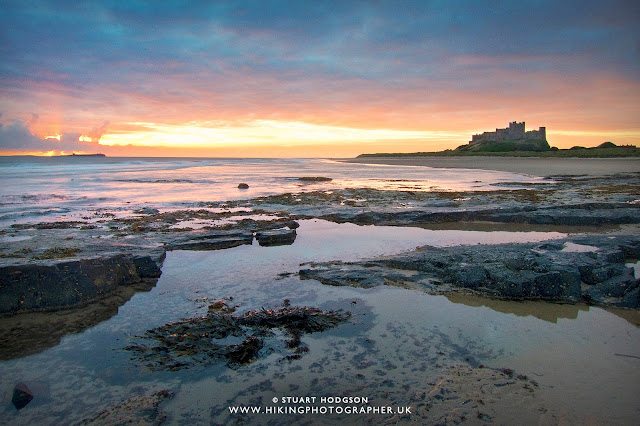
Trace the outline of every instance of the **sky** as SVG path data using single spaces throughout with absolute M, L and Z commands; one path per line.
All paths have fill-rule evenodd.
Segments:
M 635 0 L 435 1 L 367 1 L 257 0 L 233 1 L 78 1 L 0 0 L 0 154 L 101 153 L 117 156 L 348 157 L 362 153 L 436 151 L 467 143 L 473 134 L 508 126 L 509 121 L 525 121 L 528 130 L 546 126 L 548 143 L 556 147 L 595 146 L 605 141 L 640 146 L 640 2 Z

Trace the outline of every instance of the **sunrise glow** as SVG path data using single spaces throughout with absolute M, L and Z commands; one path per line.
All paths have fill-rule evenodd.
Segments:
M 214 145 L 221 146 L 229 144 L 237 146 L 268 145 L 276 144 L 291 145 L 361 143 L 399 140 L 412 141 L 438 141 L 467 137 L 464 133 L 383 129 L 358 129 L 345 127 L 320 125 L 298 122 L 282 122 L 270 120 L 258 120 L 241 124 L 209 123 L 205 122 L 182 125 L 166 125 L 140 122 L 128 124 L 145 129 L 134 132 L 126 132 L 105 134 L 100 141 L 101 144 L 111 146 L 126 145 L 203 148 Z
M 290 3 L 270 7 L 251 1 L 241 5 L 230 2 L 224 7 L 210 7 L 193 14 L 167 3 L 151 15 L 143 4 L 121 9 L 104 4 L 76 10 L 46 6 L 30 9 L 28 5 L 5 7 L 5 45 L 14 47 L 3 57 L 0 79 L 4 95 L 0 120 L 0 155 L 16 152 L 104 152 L 109 155 L 187 155 L 348 156 L 369 152 L 409 152 L 453 149 L 468 142 L 471 136 L 515 120 L 526 122 L 529 129 L 546 126 L 549 144 L 557 147 L 596 146 L 607 140 L 622 145 L 640 145 L 640 80 L 638 72 L 637 27 L 634 12 L 625 5 L 594 5 L 585 12 L 567 2 L 545 1 L 532 8 L 524 4 L 487 9 L 481 2 L 445 3 L 436 7 L 427 2 L 413 2 L 410 7 L 398 7 L 393 3 L 321 5 L 289 13 Z M 44 23 L 64 21 L 76 32 L 61 32 Z

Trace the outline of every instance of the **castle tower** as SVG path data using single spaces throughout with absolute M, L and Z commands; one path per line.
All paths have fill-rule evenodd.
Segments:
M 509 123 L 508 134 L 508 138 L 511 139 L 523 139 L 525 136 L 525 122 L 519 122 L 515 121 Z

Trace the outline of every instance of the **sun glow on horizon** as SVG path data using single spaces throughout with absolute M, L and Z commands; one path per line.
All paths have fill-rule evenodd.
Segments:
M 0 151 L 0 156 L 30 156 L 45 157 L 49 157 L 61 155 L 65 155 L 65 151 L 58 151 L 54 150 L 46 151 L 19 151 L 9 150 L 7 151 Z
M 291 146 L 319 144 L 330 145 L 337 144 L 395 141 L 399 140 L 430 141 L 455 140 L 466 137 L 466 133 L 442 131 L 423 131 L 384 129 L 363 129 L 339 126 L 323 125 L 294 121 L 255 120 L 241 123 L 213 122 L 204 121 L 173 125 L 144 122 L 126 123 L 137 130 L 131 131 L 122 131 L 112 130 L 101 138 L 100 144 L 111 146 L 131 145 L 148 146 L 205 148 L 226 145 L 271 145 L 275 144 Z
M 438 123 L 444 130 L 430 130 L 429 123 L 425 123 L 425 129 L 415 129 L 416 122 L 412 122 L 413 128 L 358 126 L 322 124 L 297 120 L 253 119 L 249 120 L 196 120 L 172 123 L 145 121 L 133 121 L 113 123 L 103 132 L 72 131 L 68 132 L 49 131 L 40 135 L 32 128 L 27 129 L 34 137 L 44 142 L 42 151 L 1 151 L 0 155 L 25 155 L 48 156 L 91 153 L 103 153 L 110 156 L 168 156 L 273 157 L 350 157 L 365 153 L 401 153 L 443 151 L 467 144 L 473 134 L 489 130 L 456 127 L 456 123 Z M 610 140 L 618 145 L 640 145 L 640 131 L 633 128 L 611 130 L 592 128 L 574 128 L 538 120 L 534 126 L 548 124 L 547 136 L 550 146 L 566 149 L 576 146 L 596 146 Z M 40 124 L 49 124 L 41 119 Z
M 574 136 L 595 137 L 599 137 L 620 138 L 624 137 L 629 138 L 640 138 L 640 131 L 631 131 L 633 130 L 625 131 L 609 131 L 587 130 L 554 130 L 551 134 L 566 136 Z

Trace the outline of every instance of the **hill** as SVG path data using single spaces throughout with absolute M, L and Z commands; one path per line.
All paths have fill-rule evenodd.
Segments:
M 540 152 L 549 151 L 551 148 L 546 140 L 527 138 L 529 139 L 507 140 L 498 141 L 492 140 L 483 140 L 473 143 L 459 146 L 455 151 L 464 152 L 489 152 L 493 153 L 498 152 Z
M 472 149 L 472 145 L 463 145 L 466 149 L 459 147 L 454 150 L 447 150 L 435 152 L 391 153 L 384 153 L 362 154 L 357 157 L 397 157 L 430 156 L 434 157 L 441 156 L 494 156 L 517 157 L 546 157 L 567 158 L 571 157 L 584 158 L 605 158 L 628 157 L 640 157 L 640 149 L 634 146 L 627 145 L 623 146 L 618 146 L 610 142 L 602 144 L 597 147 L 589 148 L 576 146 L 569 149 L 560 149 L 552 147 L 547 150 L 523 150 L 523 146 L 513 145 L 509 146 L 509 141 L 502 141 L 508 144 L 495 143 L 489 142 Z

